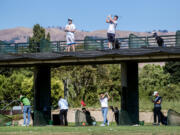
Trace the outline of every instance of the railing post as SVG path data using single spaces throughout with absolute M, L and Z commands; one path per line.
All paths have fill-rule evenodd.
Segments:
M 180 46 L 180 31 L 179 29 L 176 33 L 176 44 L 174 45 L 179 46 Z
M 148 37 L 146 35 L 145 43 L 146 41 L 146 46 L 149 47 Z
M 104 50 L 104 41 L 105 40 L 101 39 L 101 50 Z

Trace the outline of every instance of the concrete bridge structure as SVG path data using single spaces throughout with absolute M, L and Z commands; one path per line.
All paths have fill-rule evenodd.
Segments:
M 122 112 L 120 116 L 120 123 L 123 125 L 130 125 L 139 123 L 139 102 L 138 79 L 138 62 L 149 62 L 172 61 L 180 61 L 180 37 L 178 33 L 175 35 L 162 36 L 165 42 L 165 47 L 158 47 L 153 37 L 138 37 L 134 35 L 131 35 L 127 38 L 119 38 L 120 45 L 120 49 L 107 50 L 107 39 L 98 39 L 82 41 L 77 41 L 76 52 L 66 52 L 66 46 L 64 41 L 50 42 L 44 42 L 40 44 L 36 45 L 35 51 L 30 51 L 30 45 L 27 43 L 14 43 L 10 44 L 0 45 L 0 67 L 23 67 L 30 66 L 35 67 L 34 78 L 34 126 L 43 125 L 47 125 L 51 117 L 51 68 L 56 67 L 63 65 L 76 65 L 99 64 L 113 64 L 117 63 L 121 64 L 121 81 L 122 87 L 121 108 Z

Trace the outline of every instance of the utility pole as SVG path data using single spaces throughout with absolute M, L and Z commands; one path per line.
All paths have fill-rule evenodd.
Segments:
M 67 101 L 68 97 L 68 79 L 66 78 L 67 79 L 63 79 L 64 87 L 64 99 L 66 99 Z

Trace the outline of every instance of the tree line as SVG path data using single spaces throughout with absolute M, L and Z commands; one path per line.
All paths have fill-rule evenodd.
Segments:
M 108 92 L 113 99 L 114 103 L 120 102 L 121 94 L 121 69 L 120 64 L 110 64 L 108 65 L 90 65 L 68 66 L 63 66 L 56 68 L 51 68 L 51 87 L 52 107 L 56 108 L 60 96 L 64 96 L 64 86 L 63 81 L 64 79 L 68 80 L 68 100 L 71 107 L 80 107 L 80 101 L 83 99 L 88 106 L 93 106 L 98 103 L 98 94 L 101 92 Z M 168 63 L 163 67 L 156 65 L 147 65 L 140 69 L 139 70 L 139 93 L 140 99 L 149 100 L 154 90 L 158 91 L 164 100 L 171 101 L 179 100 L 180 98 L 179 70 L 175 72 L 171 73 L 172 62 L 170 68 Z M 34 68 L 0 68 L 0 95 L 1 107 L 10 102 L 17 99 L 20 94 L 26 95 L 31 101 L 33 104 L 33 96 L 34 92 L 33 83 L 33 76 Z M 174 65 L 177 66 L 177 63 Z

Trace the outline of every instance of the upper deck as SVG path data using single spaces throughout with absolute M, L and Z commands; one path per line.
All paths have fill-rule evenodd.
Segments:
M 164 40 L 165 47 L 158 47 L 157 43 L 153 37 L 138 37 L 134 35 L 131 35 L 127 38 L 117 38 L 120 44 L 120 48 L 118 49 L 109 50 L 107 47 L 107 39 L 97 39 L 87 38 L 84 40 L 76 40 L 76 52 L 66 52 L 66 41 L 58 41 L 48 42 L 44 40 L 38 43 L 32 43 L 32 44 L 26 43 L 22 43 L 0 44 L 0 66 L 30 66 L 42 64 L 46 64 L 54 66 L 64 65 L 81 64 L 90 64 L 113 63 L 119 63 L 125 61 L 149 62 L 162 61 L 176 60 L 176 61 L 180 60 L 180 36 L 176 34 L 177 35 L 169 35 L 161 36 Z M 32 45 L 33 44 L 33 48 Z

